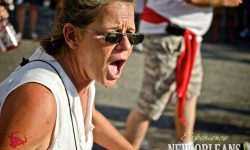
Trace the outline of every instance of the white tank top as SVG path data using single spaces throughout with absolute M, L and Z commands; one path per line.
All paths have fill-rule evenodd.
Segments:
M 20 68 L 18 68 L 8 77 L 0 84 L 0 112 L 7 96 L 14 90 L 18 87 L 26 83 L 30 82 L 34 82 L 39 83 L 43 85 L 49 89 L 53 94 L 56 100 L 57 110 L 56 123 L 54 133 L 53 141 L 49 149 L 52 150 L 75 150 L 75 143 L 71 120 L 69 110 L 68 101 L 64 86 L 58 74 L 54 71 L 52 67 L 45 63 L 39 61 L 35 61 L 27 64 Z M 43 48 L 39 47 L 36 51 L 28 60 L 44 60 L 48 62 L 54 66 L 57 70 L 62 78 L 67 90 L 70 102 L 73 121 L 76 140 L 78 150 L 88 150 L 92 149 L 93 143 L 93 136 L 92 131 L 94 127 L 92 123 L 92 110 L 94 103 L 95 89 L 94 80 L 89 86 L 89 97 L 87 107 L 86 115 L 86 119 L 83 118 L 83 114 L 79 96 L 75 87 L 64 71 L 56 60 L 51 56 L 46 53 Z
M 211 7 L 200 7 L 192 5 L 187 3 L 183 0 L 148 0 L 146 6 L 147 7 L 153 10 L 158 14 L 166 18 L 172 22 L 182 27 L 187 28 L 196 34 L 201 36 L 202 35 L 206 33 L 210 26 L 212 20 L 212 16 L 213 10 Z M 167 23 L 162 23 L 156 24 L 142 20 L 140 24 L 140 28 L 139 31 L 145 34 L 160 34 L 165 33 L 165 30 Z

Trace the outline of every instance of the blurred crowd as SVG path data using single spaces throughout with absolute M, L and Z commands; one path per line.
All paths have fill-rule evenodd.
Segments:
M 25 34 L 25 38 L 30 38 L 28 39 L 36 40 L 41 38 L 41 34 L 37 29 L 37 21 L 39 17 L 39 9 L 43 7 L 47 7 L 53 11 L 59 10 L 56 12 L 59 12 L 63 1 L 61 0 L 0 0 L 0 34 L 0 49 L 5 52 L 8 51 L 12 50 L 19 46 Z M 58 14 L 54 12 L 55 16 Z M 27 16 L 28 20 L 26 21 Z M 28 29 L 26 32 L 26 28 Z
M 223 28 L 224 32 L 222 39 L 230 43 L 235 43 L 240 40 L 246 40 L 250 38 L 250 0 L 244 0 L 240 6 L 231 8 L 225 7 L 220 7 L 214 8 L 214 14 L 212 23 L 210 29 L 208 42 L 215 43 L 221 41 L 221 35 L 220 29 Z M 60 9 L 61 3 L 62 5 L 62 0 L 2 0 L 0 3 L 2 6 L 7 4 L 13 6 L 8 8 L 11 12 L 14 8 L 16 12 L 16 17 L 17 25 L 16 30 L 18 39 L 22 39 L 25 26 L 26 26 L 25 21 L 27 13 L 26 14 L 27 9 L 30 13 L 28 13 L 29 21 L 29 38 L 38 40 L 39 36 L 36 30 L 37 19 L 39 15 L 38 12 L 39 7 L 48 7 L 53 10 Z M 144 5 L 144 1 L 138 0 L 135 11 L 135 20 L 137 29 L 139 28 L 140 14 L 143 10 Z M 144 49 L 140 43 L 139 45 L 135 46 L 135 50 L 141 51 Z
M 250 36 L 250 2 L 249 0 L 245 0 L 240 6 L 233 8 L 219 7 L 214 9 L 214 14 L 212 24 L 210 28 L 211 31 L 210 36 L 209 42 L 214 43 L 219 42 L 220 37 L 219 34 L 221 34 L 221 29 L 223 26 L 224 33 L 222 38 L 228 43 L 236 43 L 240 40 L 249 40 Z

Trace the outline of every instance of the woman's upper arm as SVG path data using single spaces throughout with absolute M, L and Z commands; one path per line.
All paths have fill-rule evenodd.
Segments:
M 37 149 L 47 149 L 51 141 L 50 141 L 52 136 L 56 118 L 56 104 L 55 99 L 51 91 L 42 85 L 37 83 L 26 83 L 16 89 L 8 95 L 3 106 L 0 116 L 0 148 L 1 150 L 14 148 L 18 150 L 22 150 Z

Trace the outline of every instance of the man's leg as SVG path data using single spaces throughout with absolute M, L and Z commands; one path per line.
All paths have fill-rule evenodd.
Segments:
M 186 101 L 184 113 L 184 116 L 186 120 L 187 123 L 185 127 L 181 122 L 178 116 L 178 105 L 176 105 L 175 110 L 175 117 L 176 135 L 177 141 L 181 143 L 184 142 L 188 142 L 192 141 L 192 138 L 194 127 L 196 115 L 196 109 L 197 97 L 192 97 L 194 98 L 188 99 Z
M 137 108 L 134 108 L 130 113 L 127 119 L 125 135 L 126 139 L 136 148 L 134 149 L 139 149 L 143 140 L 144 139 L 148 129 L 150 121 L 149 119 L 141 114 Z
M 24 29 L 25 17 L 26 4 L 21 4 L 17 5 L 17 18 L 18 28 L 18 32 L 21 34 L 23 34 Z
M 224 13 L 224 8 L 215 8 L 214 11 L 213 19 L 212 22 L 210 30 L 211 30 L 210 42 L 212 43 L 216 43 L 218 40 L 218 34 L 220 33 L 221 25 Z
M 191 76 L 190 81 L 188 88 L 188 92 L 184 110 L 183 114 L 186 120 L 187 125 L 186 123 L 185 127 L 180 121 L 178 117 L 178 101 L 175 110 L 175 117 L 176 133 L 176 137 L 178 142 L 183 143 L 189 143 L 193 141 L 192 137 L 194 129 L 195 122 L 196 116 L 196 109 L 197 101 L 201 91 L 201 89 L 203 77 L 202 60 L 200 52 L 200 44 L 198 44 L 197 54 L 195 60 Z
M 183 43 L 183 38 L 179 36 L 168 35 L 168 36 L 158 35 L 160 36 L 147 36 L 144 41 L 145 49 L 145 57 L 144 76 L 142 86 L 137 103 L 137 108 L 133 109 L 129 115 L 127 120 L 125 137 L 134 145 L 136 149 L 139 149 L 142 142 L 146 134 L 147 130 L 149 126 L 150 120 L 158 120 L 165 108 L 175 89 L 174 78 L 175 80 L 174 72 L 176 65 L 176 61 L 179 54 L 179 50 L 177 49 L 182 49 Z
M 32 39 L 37 39 L 38 37 L 36 33 L 35 34 L 36 28 L 37 19 L 38 13 L 38 6 L 36 5 L 31 5 L 30 8 L 30 35 Z

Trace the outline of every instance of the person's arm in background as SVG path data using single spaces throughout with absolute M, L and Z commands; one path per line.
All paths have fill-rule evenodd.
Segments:
M 4 6 L 0 5 L 0 20 L 3 19 L 7 19 L 9 16 L 8 12 L 5 8 Z
M 93 123 L 95 127 L 93 132 L 94 138 L 94 142 L 110 150 L 132 150 L 134 149 L 132 146 L 113 126 L 103 115 L 94 108 L 93 111 Z
M 197 6 L 206 7 L 210 6 L 213 7 L 222 7 L 220 6 L 227 7 L 234 7 L 240 5 L 242 2 L 242 0 L 183 0 L 186 1 L 186 2 Z

